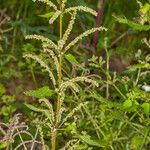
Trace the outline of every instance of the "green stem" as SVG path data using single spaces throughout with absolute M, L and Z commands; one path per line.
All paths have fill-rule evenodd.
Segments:
M 54 128 L 53 126 L 52 135 L 52 150 L 56 150 L 57 138 L 57 132 L 59 124 L 59 120 L 61 108 L 61 96 L 59 92 L 57 98 L 56 110 L 56 114 L 55 119 L 56 117 Z M 60 88 L 62 80 L 62 55 L 60 51 L 59 58 L 59 65 L 58 80 L 58 89 Z M 62 30 L 63 26 L 62 28 L 63 21 L 63 17 L 61 14 L 60 19 L 60 39 L 62 39 Z M 62 7 L 60 3 L 60 10 L 62 10 Z
M 107 79 L 106 88 L 106 97 L 108 100 L 109 96 L 109 82 L 108 84 L 109 80 L 109 75 L 110 77 L 109 70 L 109 53 L 107 49 L 108 48 L 105 49 L 106 53 L 106 79 L 107 77 L 106 81 Z
M 30 70 L 34 84 L 35 84 L 36 88 L 38 87 L 37 84 L 36 78 L 33 70 L 33 67 L 31 65 Z
M 124 95 L 115 84 L 112 84 L 118 93 L 125 99 L 127 98 L 124 96 Z
M 139 69 L 138 72 L 137 77 L 135 83 L 134 87 L 135 86 L 138 84 L 140 77 L 141 73 L 141 69 Z

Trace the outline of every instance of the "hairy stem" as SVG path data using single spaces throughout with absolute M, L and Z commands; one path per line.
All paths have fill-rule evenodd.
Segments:
M 58 94 L 57 99 L 56 109 L 55 124 L 53 127 L 52 134 L 52 150 L 56 150 L 57 140 L 57 130 L 59 125 L 59 121 L 61 108 L 61 96 L 62 95 Z M 62 55 L 60 51 L 59 58 L 59 65 L 58 80 L 58 90 L 60 86 L 62 81 Z M 61 14 L 60 19 L 59 23 L 60 21 L 60 39 L 62 39 L 62 29 L 63 17 Z M 60 10 L 62 10 L 62 7 L 60 2 Z

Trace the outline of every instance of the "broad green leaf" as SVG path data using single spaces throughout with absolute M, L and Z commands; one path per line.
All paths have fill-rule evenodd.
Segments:
M 71 64 L 79 64 L 75 57 L 71 54 L 69 53 L 70 54 L 66 54 L 65 57 Z
M 148 103 L 144 103 L 140 106 L 142 107 L 145 114 L 150 114 L 150 104 Z
M 31 90 L 24 93 L 28 96 L 29 96 L 37 98 L 41 98 L 50 97 L 54 94 L 54 91 L 50 89 L 49 88 L 48 86 L 44 86 L 44 87 L 34 90 Z
M 132 105 L 132 101 L 130 100 L 126 100 L 123 104 L 123 108 L 126 109 L 130 108 Z
M 40 17 L 45 18 L 51 18 L 54 14 L 54 12 L 49 12 L 51 13 L 42 14 L 44 15 L 39 15 Z
M 132 28 L 136 30 L 143 31 L 148 31 L 150 29 L 150 25 L 142 25 L 129 20 L 125 18 L 119 17 L 114 16 L 116 20 L 120 23 L 126 24 Z

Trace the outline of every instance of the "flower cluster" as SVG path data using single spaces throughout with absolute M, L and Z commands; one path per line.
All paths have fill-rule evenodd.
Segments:
M 54 86 L 56 85 L 56 81 L 52 72 L 47 64 L 41 59 L 37 56 L 32 54 L 27 54 L 23 56 L 26 57 L 31 58 L 37 62 L 44 68 L 45 68 L 45 70 L 49 73 L 49 77 L 50 77 L 52 81 Z

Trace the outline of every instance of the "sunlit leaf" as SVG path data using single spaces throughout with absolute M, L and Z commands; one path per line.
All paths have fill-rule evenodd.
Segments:
M 24 93 L 28 96 L 29 96 L 37 98 L 41 98 L 50 97 L 54 94 L 54 91 L 50 89 L 49 88 L 48 86 L 44 86 L 44 87 L 34 90 L 31 90 Z
M 44 15 L 39 15 L 40 17 L 45 18 L 51 18 L 54 14 L 54 12 L 49 12 L 51 13 L 42 14 Z
M 139 12 L 143 13 L 141 14 L 146 14 L 150 9 L 150 4 L 146 3 L 145 3 L 142 8 L 140 8 Z
M 150 67 L 150 64 L 149 63 L 146 63 L 142 64 L 136 64 L 128 67 L 129 70 L 134 70 L 139 69 L 146 68 Z
M 126 109 L 130 108 L 132 105 L 132 101 L 130 100 L 126 100 L 123 104 L 123 108 Z
M 65 57 L 71 64 L 79 64 L 75 57 L 71 54 L 69 53 L 70 54 L 66 54 Z
M 118 17 L 114 16 L 115 18 L 119 23 L 126 24 L 132 28 L 136 30 L 143 31 L 148 31 L 150 29 L 150 25 L 142 25 L 129 20 L 125 18 L 120 17 L 116 16 Z
M 142 107 L 145 114 L 149 114 L 150 112 L 150 104 L 148 103 L 144 103 L 140 106 Z

